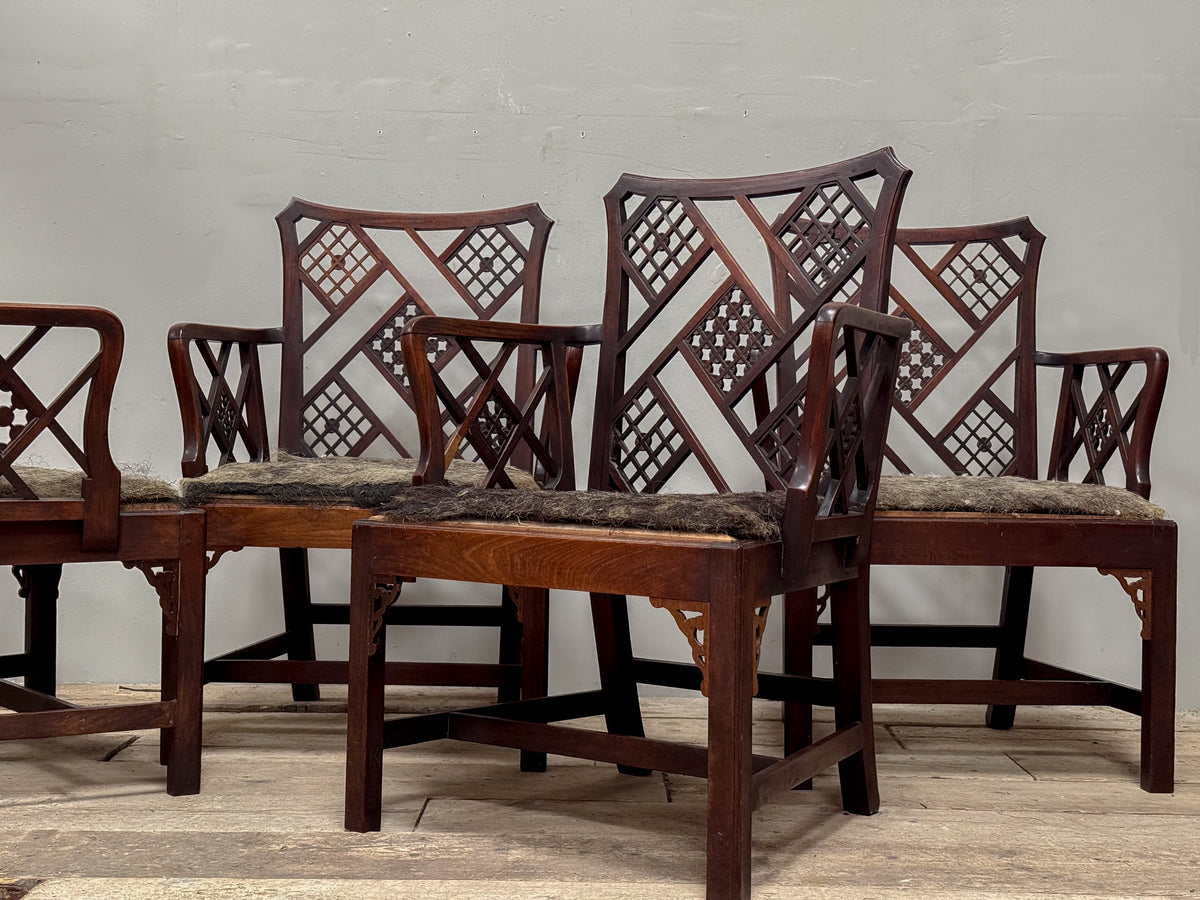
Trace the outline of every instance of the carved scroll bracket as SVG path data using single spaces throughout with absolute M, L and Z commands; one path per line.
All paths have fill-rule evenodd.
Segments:
M 518 624 L 524 624 L 523 614 L 522 593 L 521 588 L 517 586 L 506 586 L 505 589 L 508 597 L 514 605 L 515 609 L 515 614 Z
M 1142 640 L 1149 640 L 1152 614 L 1152 570 L 1130 569 L 1112 569 L 1098 568 L 1100 575 L 1111 575 L 1118 580 L 1122 588 L 1130 598 L 1138 615 L 1142 622 L 1141 635 Z
M 145 561 L 124 561 L 123 565 L 128 569 L 136 569 L 141 572 L 151 586 L 156 591 L 165 620 L 164 631 L 169 636 L 178 636 L 178 560 L 158 561 L 147 560 Z
M 415 578 L 404 576 L 381 577 L 372 582 L 370 630 L 368 656 L 373 656 L 381 649 L 384 623 L 387 611 L 400 596 L 402 585 L 406 582 L 412 583 Z
M 28 599 L 30 583 L 30 575 L 28 567 L 17 565 L 11 566 L 11 571 L 18 584 L 18 596 L 23 599 Z
M 812 621 L 814 626 L 813 631 L 814 636 L 818 635 L 820 628 L 819 619 L 828 607 L 830 596 L 830 589 L 828 585 L 820 585 L 816 590 L 816 594 L 814 599 L 815 607 L 815 614 Z
M 666 609 L 673 617 L 678 627 L 688 642 L 695 665 L 701 670 L 701 694 L 708 697 L 708 603 L 650 597 L 650 602 L 655 608 Z M 767 598 L 763 604 L 754 607 L 754 664 L 753 693 L 757 695 L 758 687 L 757 675 L 761 653 L 761 646 L 771 599 Z
M 224 547 L 216 549 L 206 556 L 205 562 L 206 572 L 211 571 L 223 556 L 227 553 L 240 551 L 244 547 L 238 546 L 233 547 Z

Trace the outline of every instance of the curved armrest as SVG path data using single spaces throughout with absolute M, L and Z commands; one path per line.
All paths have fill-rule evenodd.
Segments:
M 269 451 L 258 347 L 283 343 L 282 328 L 255 329 L 194 323 L 181 323 L 170 327 L 168 334 L 168 354 L 180 410 L 184 440 L 181 468 L 184 477 L 196 477 L 208 471 L 207 452 L 210 443 L 215 443 L 219 452 L 219 465 L 232 460 L 239 436 L 249 460 L 268 459 Z M 229 368 L 235 347 L 237 351 L 238 377 L 236 387 L 229 385 Z M 204 364 L 206 385 L 198 376 L 193 361 L 193 351 Z
M 485 321 L 444 317 L 418 317 L 406 323 L 400 340 L 414 401 L 421 441 L 420 459 L 413 483 L 443 483 L 446 468 L 466 441 L 489 469 L 486 486 L 513 487 L 504 467 L 514 462 L 538 469 L 546 488 L 575 489 L 571 419 L 584 346 L 600 343 L 601 326 L 563 326 Z M 443 378 L 440 361 L 449 348 L 443 341 L 451 341 L 475 371 L 475 380 L 464 390 L 454 391 Z M 516 397 L 500 382 L 515 367 Z M 478 343 L 500 344 L 490 360 L 479 351 Z M 443 428 L 446 421 L 454 428 L 448 437 Z
M 866 559 L 898 367 L 900 347 L 912 330 L 908 319 L 839 303 L 823 305 L 814 322 L 808 366 L 798 458 L 787 492 L 784 509 L 782 576 L 785 584 L 800 582 L 814 542 L 829 536 L 850 544 L 841 555 L 845 565 L 854 565 Z
M 1063 372 L 1047 478 L 1069 481 L 1072 462 L 1082 459 L 1087 466 L 1081 480 L 1087 483 L 1105 483 L 1103 469 L 1116 455 L 1122 464 L 1126 488 L 1148 499 L 1151 485 L 1149 473 L 1151 446 L 1168 374 L 1168 355 L 1163 349 L 1154 346 L 1068 353 L 1036 353 L 1036 365 L 1061 368 Z M 1138 371 L 1142 376 L 1141 385 L 1134 385 Z

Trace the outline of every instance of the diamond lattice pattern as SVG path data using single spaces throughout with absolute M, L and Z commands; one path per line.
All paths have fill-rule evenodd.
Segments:
M 612 462 L 634 490 L 640 492 L 657 483 L 659 477 L 670 462 L 681 450 L 690 453 L 682 436 L 671 422 L 663 408 L 646 387 L 637 396 L 620 415 L 613 430 Z
M 995 246 L 989 242 L 967 244 L 940 272 L 940 277 L 955 294 L 961 298 L 976 315 L 982 318 L 1006 299 L 1019 279 L 1019 274 Z
M 330 382 L 310 403 L 303 414 L 303 437 L 308 447 L 318 455 L 342 456 L 353 450 L 371 427 L 369 420 L 352 398 L 345 393 L 336 383 Z
M 1000 476 L 1007 470 L 1015 457 L 1014 444 L 1014 430 L 1010 422 L 991 402 L 984 398 L 963 420 L 953 431 L 946 442 L 946 446 L 970 475 Z
M 300 266 L 330 305 L 335 307 L 344 301 L 364 279 L 368 277 L 379 264 L 372 254 L 347 225 L 335 223 L 327 226 L 301 257 Z
M 658 295 L 703 245 L 703 238 L 679 202 L 670 198 L 658 198 L 650 203 L 643 214 L 628 231 L 625 243 L 626 254 L 654 293 Z
M 486 305 L 500 299 L 520 276 L 525 258 L 521 251 L 501 229 L 490 226 L 476 229 L 445 261 L 448 268 L 473 298 Z
M 857 252 L 863 242 L 859 232 L 866 226 L 866 220 L 853 201 L 835 181 L 817 187 L 780 232 L 781 240 L 813 287 L 819 291 L 836 278 L 849 259 Z

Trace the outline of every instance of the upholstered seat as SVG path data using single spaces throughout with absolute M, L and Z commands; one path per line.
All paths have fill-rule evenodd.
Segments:
M 411 487 L 418 460 L 410 458 L 376 459 L 357 457 L 307 458 L 281 453 L 273 461 L 232 463 L 221 466 L 199 477 L 182 479 L 182 492 L 185 504 L 198 506 L 218 499 L 237 497 L 260 498 L 275 503 L 302 505 L 328 505 L 349 504 L 369 509 L 384 505 Z M 481 463 L 458 459 L 447 468 L 447 477 L 452 485 L 467 487 L 483 485 L 489 469 Z M 508 466 L 506 472 L 516 487 L 525 490 L 537 490 L 539 485 L 529 472 Z
M 783 491 L 712 494 L 633 494 L 602 491 L 563 491 L 527 492 L 429 485 L 412 487 L 379 510 L 380 520 L 405 523 L 474 519 L 489 521 L 550 523 L 729 535 L 737 539 L 779 541 L 785 499 Z
M 1021 478 L 1016 476 L 892 475 L 882 477 L 877 500 L 877 509 L 881 511 L 986 513 L 999 515 L 1034 514 L 1112 517 L 1134 519 L 1164 519 L 1165 515 L 1163 508 L 1146 500 L 1134 492 L 1114 486 Z
M 476 519 L 486 521 L 533 522 L 721 534 L 744 540 L 780 540 L 785 496 L 779 491 L 717 494 L 624 494 L 596 491 L 515 492 L 466 486 L 427 485 L 404 488 L 377 512 L 382 520 L 407 523 Z M 1165 518 L 1164 509 L 1129 491 L 1112 486 L 1031 480 L 1017 477 L 927 476 L 883 476 L 877 499 L 877 510 L 917 512 L 979 512 L 1000 515 L 1042 514 L 1154 519 Z
M 13 466 L 12 473 L 30 489 L 37 499 L 79 499 L 82 495 L 83 471 L 36 466 Z M 120 482 L 120 504 L 166 503 L 179 504 L 180 492 L 176 484 L 154 476 L 122 471 Z M 0 499 L 14 499 L 22 496 L 13 484 L 0 478 Z

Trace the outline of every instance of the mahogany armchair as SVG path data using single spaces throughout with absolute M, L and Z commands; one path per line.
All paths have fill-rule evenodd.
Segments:
M 412 370 L 422 429 L 422 454 L 415 487 L 376 516 L 354 526 L 346 826 L 359 831 L 379 829 L 383 748 L 448 738 L 614 762 L 631 774 L 656 769 L 708 777 L 707 888 L 709 898 L 749 897 L 751 812 L 772 797 L 838 762 L 845 809 L 864 815 L 877 810 L 866 615 L 870 529 L 899 344 L 909 323 L 837 301 L 859 290 L 884 302 L 895 221 L 908 172 L 883 150 L 841 164 L 779 175 L 703 181 L 623 176 L 605 198 L 609 229 L 608 279 L 603 324 L 589 328 L 528 327 L 422 318 L 406 325 L 403 350 Z M 386 652 L 378 631 L 405 581 L 436 578 L 519 585 L 521 604 L 527 587 L 590 591 L 600 675 L 599 690 L 386 721 L 381 700 Z M 521 342 L 538 348 L 542 371 L 507 453 L 521 440 L 540 458 L 560 460 L 558 490 L 535 492 L 450 488 L 441 484 L 453 447 L 442 435 L 442 406 L 450 395 L 424 360 L 428 341 L 446 336 L 498 346 L 497 361 Z M 836 681 L 756 673 L 759 647 L 772 596 L 827 582 L 834 614 Z M 836 731 L 812 746 L 777 760 L 751 752 L 751 697 L 812 699 L 835 707 Z M 708 748 L 646 738 L 638 709 L 638 683 L 668 684 L 702 690 L 709 702 Z M 600 339 L 600 356 L 588 493 L 572 491 L 567 374 L 572 353 Z M 695 664 L 634 659 L 626 595 L 644 596 L 671 614 L 687 640 Z M 803 321 L 783 323 L 749 274 L 745 243 L 782 265 L 791 277 L 771 285 L 815 300 Z M 558 721 L 603 714 L 608 733 L 561 726 Z M 776 377 L 800 358 L 805 375 L 798 384 Z M 452 415 L 466 433 L 479 400 Z M 548 411 L 539 425 L 534 403 Z
M 295 700 L 318 699 L 320 684 L 346 683 L 346 661 L 315 658 L 314 626 L 348 623 L 346 603 L 312 601 L 309 588 L 308 549 L 349 548 L 352 522 L 412 482 L 417 430 L 411 411 L 411 377 L 398 349 L 402 326 L 414 317 L 435 314 L 536 322 L 545 244 L 552 224 L 536 204 L 461 214 L 408 214 L 336 208 L 295 200 L 277 216 L 283 255 L 283 319 L 281 328 L 251 329 L 181 323 L 171 330 L 168 345 L 185 433 L 183 499 L 207 513 L 206 547 L 215 555 L 247 547 L 278 548 L 282 575 L 283 631 L 205 662 L 205 682 L 291 682 Z M 545 683 L 544 606 L 531 594 L 522 626 L 506 593 L 500 604 L 410 605 L 390 610 L 389 623 L 499 627 L 498 663 L 392 663 L 389 683 L 494 686 L 510 700 Z M 476 484 L 487 468 L 481 462 L 514 426 L 511 407 L 491 405 L 481 412 L 488 429 L 459 447 L 465 456 L 452 467 L 450 480 Z M 272 460 L 260 355 L 278 347 L 281 357 L 277 455 Z M 457 345 L 445 340 L 429 350 L 434 366 L 449 379 L 464 365 Z M 530 362 L 522 356 L 510 388 L 518 400 L 531 388 Z M 529 459 L 518 453 L 511 473 L 524 487 L 537 488 Z M 464 381 L 456 389 L 464 393 L 474 386 Z
M 115 314 L 91 307 L 0 303 L 0 563 L 13 566 L 25 604 L 25 652 L 0 656 L 0 679 L 24 679 L 22 684 L 0 680 L 0 707 L 14 711 L 0 717 L 0 741 L 159 728 L 170 794 L 189 794 L 199 791 L 203 635 L 204 535 L 203 512 L 181 510 L 175 486 L 143 476 L 122 476 L 111 458 L 108 440 L 109 409 L 123 348 L 123 329 Z M 162 686 L 159 700 L 86 708 L 56 696 L 57 589 L 64 563 L 118 561 L 141 572 L 158 594 L 162 627 Z M 48 468 L 43 459 L 73 468 Z
M 1038 267 L 1044 238 L 1026 218 L 991 225 L 898 231 L 889 311 L 914 325 L 903 348 L 886 457 L 901 474 L 883 477 L 871 561 L 876 565 L 965 565 L 1005 567 L 999 622 L 995 625 L 873 624 L 873 646 L 990 648 L 995 656 L 992 679 L 875 679 L 876 702 L 988 703 L 988 723 L 997 729 L 1013 726 L 1015 704 L 1107 705 L 1142 716 L 1141 784 L 1146 791 L 1170 792 L 1173 785 L 1176 527 L 1149 499 L 1151 443 L 1167 376 L 1167 355 L 1157 347 L 1054 355 L 1035 350 L 1035 307 Z M 1133 603 L 1130 619 L 1140 627 L 1143 666 L 1141 690 L 1027 658 L 1025 648 L 1035 566 L 1086 567 L 1114 577 Z M 1061 382 L 1045 480 L 1038 481 L 1037 369 L 1061 370 Z M 811 672 L 814 606 L 803 596 L 788 610 L 785 667 L 791 672 Z M 806 709 L 792 706 L 786 712 L 789 747 L 807 744 L 811 720 Z M 828 625 L 818 628 L 817 643 L 831 641 Z

